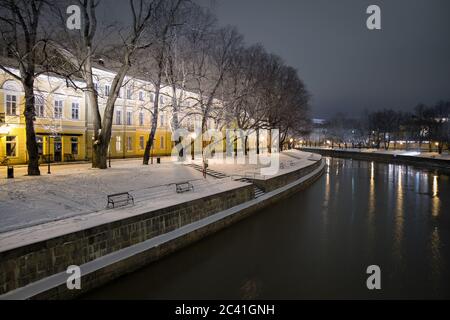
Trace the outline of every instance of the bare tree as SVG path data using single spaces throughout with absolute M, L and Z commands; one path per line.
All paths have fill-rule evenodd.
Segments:
M 150 153 L 154 140 L 158 123 L 158 118 L 161 100 L 161 89 L 166 71 L 167 59 L 169 55 L 168 52 L 170 49 L 170 44 L 173 40 L 171 30 L 177 23 L 177 14 L 183 2 L 187 2 L 184 0 L 175 0 L 171 1 L 165 1 L 163 5 L 160 6 L 158 16 L 158 22 L 154 27 L 152 33 L 154 44 L 152 50 L 149 50 L 148 54 L 154 67 L 151 71 L 146 69 L 145 78 L 154 84 L 154 97 L 153 107 L 151 111 L 152 117 L 151 128 L 144 152 L 143 161 L 143 165 L 148 165 L 150 157 Z M 156 79 L 151 75 L 154 73 L 156 74 Z
M 102 43 L 101 34 L 96 33 L 98 29 L 97 8 L 100 1 L 90 0 L 78 0 L 78 4 L 81 10 L 83 21 L 81 28 L 71 40 L 75 41 L 65 43 L 66 47 L 62 54 L 71 62 L 74 72 L 66 70 L 62 72 L 73 86 L 72 75 L 81 76 L 87 86 L 83 89 L 86 93 L 88 104 L 91 109 L 93 121 L 93 143 L 92 164 L 93 168 L 107 169 L 107 155 L 111 134 L 115 103 L 128 73 L 135 62 L 136 54 L 140 51 L 152 47 L 154 39 L 149 35 L 150 31 L 157 24 L 159 11 L 163 4 L 164 0 L 129 0 L 129 6 L 131 14 L 131 24 L 119 30 L 115 37 L 109 37 L 112 41 L 108 46 Z M 106 96 L 106 105 L 102 116 L 100 112 L 98 94 L 94 79 L 94 66 L 99 57 L 105 56 L 115 72 L 109 92 Z M 117 43 L 118 38 L 121 42 Z
M 40 175 L 38 149 L 34 127 L 35 113 L 35 104 L 34 87 L 35 79 L 41 74 L 46 72 L 44 66 L 48 63 L 47 59 L 48 57 L 45 53 L 48 36 L 41 27 L 43 15 L 46 6 L 51 5 L 51 2 L 47 0 L 0 0 L 0 6 L 2 14 L 0 16 L 1 43 L 5 46 L 8 53 L 9 58 L 6 63 L 0 61 L 0 68 L 9 75 L 22 83 L 25 95 L 25 104 L 24 113 L 26 128 L 26 143 L 28 155 L 28 175 Z M 13 67 L 19 69 L 19 74 L 12 71 L 9 67 Z

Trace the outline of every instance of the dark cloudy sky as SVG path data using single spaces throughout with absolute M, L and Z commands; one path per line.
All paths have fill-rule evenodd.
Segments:
M 212 8 L 222 25 L 235 25 L 244 36 L 248 44 L 262 43 L 268 51 L 278 54 L 289 64 L 297 68 L 313 97 L 312 104 L 314 117 L 328 117 L 339 111 L 358 116 L 364 111 L 384 108 L 411 109 L 418 103 L 434 103 L 441 99 L 450 100 L 450 0 L 193 0 L 198 3 Z M 366 28 L 366 8 L 373 3 L 381 7 L 382 30 L 370 31 Z M 124 10 L 128 10 L 128 1 L 107 0 L 104 9 L 105 15 L 112 17 L 124 17 Z
M 313 114 L 317 117 L 327 117 L 338 111 L 358 115 L 365 109 L 372 110 L 378 108 L 408 109 L 420 102 L 433 103 L 440 99 L 450 99 L 450 0 L 388 0 L 384 1 L 344 0 L 195 0 L 203 5 L 212 6 L 221 24 L 236 25 L 248 43 L 260 42 L 270 51 L 279 55 L 289 64 L 296 67 L 313 96 Z M 366 27 L 366 9 L 371 3 L 381 6 L 382 31 L 369 31 Z

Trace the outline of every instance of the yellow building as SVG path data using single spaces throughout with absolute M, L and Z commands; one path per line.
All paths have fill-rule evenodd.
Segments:
M 48 160 L 56 162 L 82 160 L 86 159 L 85 148 L 86 124 L 85 109 L 85 100 L 83 92 L 68 88 L 62 79 L 54 77 L 41 76 L 36 79 L 35 86 L 35 129 L 41 163 Z M 24 164 L 29 160 L 26 148 L 26 134 L 24 112 L 25 102 L 22 84 L 18 81 L 5 73 L 0 72 L 0 158 L 4 164 L 6 158 L 9 164 Z
M 90 108 L 83 90 L 68 87 L 64 79 L 56 77 L 42 75 L 36 79 L 35 85 L 36 109 L 35 129 L 41 163 L 52 162 L 60 162 L 89 160 L 92 154 L 92 143 L 93 129 Z M 110 147 L 110 157 L 115 158 L 142 157 L 148 140 L 151 126 L 151 111 L 154 97 L 152 84 L 137 79 L 127 78 L 116 102 Z M 6 73 L 0 70 L 0 163 L 5 164 L 25 164 L 28 160 L 26 145 L 25 119 L 23 115 L 24 107 L 24 91 L 21 83 Z M 173 144 L 171 140 L 170 113 L 166 106 L 170 103 L 169 93 L 163 91 L 160 100 L 160 111 L 154 143 L 151 153 L 156 156 L 171 154 Z M 114 74 L 106 70 L 94 69 L 97 90 L 99 94 L 99 107 L 102 115 Z M 83 87 L 84 83 L 78 83 L 79 87 Z

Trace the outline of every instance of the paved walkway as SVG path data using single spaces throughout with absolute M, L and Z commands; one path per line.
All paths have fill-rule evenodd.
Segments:
M 187 167 L 164 162 L 158 165 L 142 166 L 141 160 L 118 161 L 114 162 L 111 168 L 106 170 L 92 169 L 90 164 L 76 164 L 53 167 L 51 176 L 44 173 L 38 177 L 25 176 L 27 168 L 22 168 L 16 172 L 16 179 L 0 179 L 0 232 L 60 219 L 76 215 L 80 215 L 105 210 L 107 195 L 115 193 L 128 191 L 134 195 L 137 201 L 150 201 L 156 197 L 160 201 L 167 196 L 173 196 L 175 188 L 171 183 L 189 180 L 203 179 L 201 174 Z
M 113 160 L 112 167 L 106 170 L 92 169 L 89 163 L 52 166 L 52 174 L 48 175 L 44 165 L 41 169 L 41 176 L 26 176 L 26 167 L 16 168 L 15 179 L 0 178 L 0 233 L 73 217 L 85 216 L 93 213 L 104 212 L 107 204 L 107 195 L 122 192 L 129 192 L 134 196 L 137 208 L 142 204 L 153 208 L 167 206 L 180 201 L 186 201 L 192 197 L 201 197 L 210 192 L 220 192 L 239 186 L 243 182 L 235 182 L 232 178 L 218 179 L 209 176 L 204 180 L 201 172 L 190 167 L 172 162 L 170 157 L 164 157 L 161 164 L 155 164 L 147 166 L 142 165 L 141 159 Z M 280 166 L 278 174 L 305 166 L 310 165 L 313 160 L 310 153 L 293 150 L 280 155 Z M 258 174 L 259 170 L 268 164 L 224 164 L 219 161 L 210 160 L 210 168 L 225 173 L 230 176 L 237 175 L 244 175 L 252 172 Z M 174 183 L 191 180 L 195 187 L 195 191 L 182 194 L 176 194 Z
M 450 160 L 450 155 L 447 151 L 440 154 L 436 152 L 428 152 L 418 151 L 413 149 L 409 150 L 394 150 L 376 149 L 342 148 L 317 147 L 305 147 L 305 149 L 317 149 L 332 150 L 344 152 L 349 152 L 372 153 L 397 155 L 413 156 L 420 158 L 424 158 L 444 160 Z

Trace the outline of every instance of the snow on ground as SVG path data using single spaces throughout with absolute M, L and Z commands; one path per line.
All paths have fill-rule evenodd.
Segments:
M 339 151 L 346 152 L 344 151 L 350 152 L 373 153 L 386 154 L 397 155 L 410 156 L 422 158 L 428 158 L 444 160 L 450 160 L 450 154 L 447 152 L 443 152 L 441 155 L 436 152 L 430 152 L 418 151 L 414 149 L 408 150 L 394 150 L 376 149 L 372 149 L 346 148 L 348 149 L 342 148 L 334 148 L 334 150 Z M 311 149 L 326 149 L 330 150 L 333 148 L 327 147 L 311 147 Z
M 41 177 L 26 177 L 26 167 L 18 167 L 15 172 L 16 179 L 0 179 L 0 233 L 4 234 L 10 231 L 58 221 L 56 225 L 65 225 L 64 229 L 68 230 L 68 226 L 74 225 L 78 227 L 92 223 L 103 223 L 111 219 L 122 218 L 126 215 L 133 215 L 239 187 L 245 183 L 233 181 L 236 175 L 258 175 L 263 164 L 224 164 L 220 161 L 210 159 L 208 168 L 228 174 L 230 178 L 216 179 L 208 176 L 206 180 L 202 178 L 202 173 L 184 165 L 174 163 L 167 157 L 159 164 L 143 166 L 140 159 L 116 160 L 112 162 L 112 168 L 105 170 L 91 169 L 89 163 L 52 166 L 52 174 L 47 175 L 46 166 L 41 166 Z M 320 156 L 294 150 L 280 153 L 280 168 L 277 174 L 281 174 L 309 165 L 320 159 Z M 106 209 L 107 195 L 121 192 L 130 192 L 134 197 L 136 206 L 114 209 Z M 181 194 L 176 194 L 174 182 L 191 181 L 194 186 L 194 191 Z M 261 160 L 268 157 L 261 155 Z M 27 232 L 27 228 L 19 232 Z M 69 221 L 59 221 L 64 219 Z
M 321 159 L 320 155 L 315 154 L 308 152 L 304 152 L 296 150 L 286 150 L 281 153 L 274 155 L 278 160 L 271 159 L 269 155 L 265 154 L 259 155 L 257 161 L 251 161 L 249 156 L 242 157 L 242 163 L 237 160 L 231 159 L 230 163 L 223 160 L 223 154 L 218 153 L 216 157 L 208 160 L 209 168 L 210 169 L 224 173 L 230 176 L 236 176 L 253 177 L 259 179 L 265 179 L 284 174 L 288 172 L 308 166 Z M 261 171 L 262 168 L 267 168 L 271 165 L 271 161 L 275 164 L 276 170 L 276 174 L 267 175 L 263 175 Z M 198 161 L 196 162 L 199 164 L 202 162 Z
M 0 232 L 72 216 L 104 210 L 107 202 L 107 195 L 127 191 L 133 195 L 137 202 L 156 197 L 173 196 L 175 188 L 171 183 L 202 178 L 200 173 L 186 166 L 163 163 L 159 165 L 142 166 L 140 160 L 116 161 L 111 168 L 106 170 L 91 169 L 89 164 L 58 166 L 52 167 L 52 175 L 45 175 L 46 170 L 41 169 L 42 177 L 32 177 L 16 175 L 16 179 L 0 179 Z

